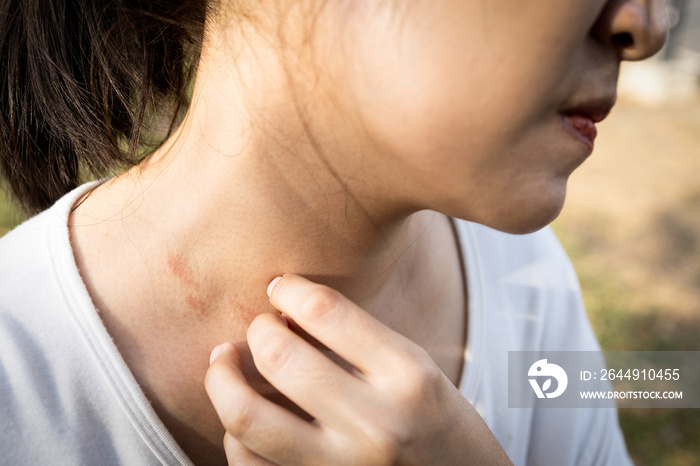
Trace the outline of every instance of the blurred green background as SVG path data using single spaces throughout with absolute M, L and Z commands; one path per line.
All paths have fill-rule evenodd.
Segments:
M 21 221 L 23 217 L 19 212 L 11 203 L 6 194 L 5 190 L 2 189 L 2 185 L 0 182 L 0 236 L 1 236 L 8 232 L 10 229 Z
M 594 154 L 570 179 L 566 207 L 553 226 L 572 259 L 578 272 L 589 315 L 604 350 L 671 350 L 700 351 L 700 85 L 700 55 L 677 55 L 674 60 L 655 59 L 650 62 L 625 65 L 621 79 L 619 102 L 610 117 L 601 124 Z M 630 452 L 637 465 L 683 466 L 700 465 L 700 409 L 620 409 L 620 420 Z M 0 189 L 0 237 L 22 220 Z M 700 12 L 700 1 L 692 4 Z M 700 34 L 700 25 L 692 32 Z

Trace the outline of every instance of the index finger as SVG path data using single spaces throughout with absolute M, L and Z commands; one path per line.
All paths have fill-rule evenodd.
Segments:
M 363 373 L 369 375 L 373 373 L 385 373 L 387 367 L 394 367 L 402 360 L 401 355 L 417 346 L 406 338 L 383 324 L 337 291 L 329 287 L 315 283 L 295 274 L 286 274 L 273 280 L 268 288 L 271 303 L 274 307 L 292 318 L 300 327 Z

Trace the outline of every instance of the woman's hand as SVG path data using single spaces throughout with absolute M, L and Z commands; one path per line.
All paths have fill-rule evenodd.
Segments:
M 269 287 L 271 304 L 304 330 L 354 367 L 349 370 L 344 369 L 287 327 L 284 319 L 270 313 L 259 315 L 248 329 L 248 341 L 256 367 L 263 376 L 282 393 L 315 419 L 309 422 L 262 397 L 252 389 L 241 372 L 241 359 L 236 347 L 229 343 L 217 347 L 212 354 L 213 361 L 206 376 L 206 389 L 226 430 L 224 442 L 229 464 L 330 465 L 456 465 L 469 464 L 488 465 L 512 464 L 482 419 L 422 348 L 382 324 L 339 293 L 327 287 L 313 283 L 299 276 L 288 274 Z

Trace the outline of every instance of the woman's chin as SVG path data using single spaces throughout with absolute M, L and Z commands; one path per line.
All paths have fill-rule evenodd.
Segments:
M 491 227 L 507 233 L 516 234 L 528 234 L 539 230 L 545 227 L 553 221 L 557 217 L 558 213 L 547 216 L 537 215 L 515 222 L 510 222 L 502 227 L 496 226 Z
M 513 234 L 527 234 L 542 229 L 558 217 L 564 205 L 564 196 L 548 199 L 547 202 L 535 202 L 520 206 L 520 208 L 510 209 L 506 214 L 494 220 L 493 224 L 488 226 L 501 231 Z
M 527 234 L 542 229 L 556 219 L 564 206 L 565 189 L 553 195 L 535 199 L 513 199 L 500 207 L 492 206 L 481 214 L 466 219 L 506 233 L 515 234 Z
M 536 180 L 527 185 L 518 186 L 514 183 L 494 189 L 487 193 L 483 193 L 476 199 L 468 194 L 462 193 L 439 205 L 429 206 L 425 208 L 438 211 L 450 216 L 481 224 L 500 231 L 512 234 L 527 234 L 542 229 L 556 219 L 562 210 L 566 197 L 567 177 L 556 177 L 555 179 L 541 180 Z

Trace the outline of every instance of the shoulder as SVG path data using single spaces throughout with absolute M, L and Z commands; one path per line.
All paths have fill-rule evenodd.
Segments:
M 48 326 L 52 329 L 51 334 L 55 333 L 68 324 L 63 311 L 66 307 L 67 299 L 72 287 L 79 287 L 80 279 L 73 257 L 68 228 L 68 219 L 73 202 L 90 188 L 91 184 L 86 184 L 67 194 L 50 208 L 28 220 L 0 239 L 0 332 L 5 332 L 12 321 L 14 327 L 20 325 L 26 330 L 21 332 L 16 329 L 0 341 L 0 347 L 12 341 L 38 334 Z M 37 340 L 45 339 L 47 335 L 35 336 Z
M 69 254 L 72 257 L 68 228 L 68 219 L 71 208 L 76 199 L 92 187 L 95 183 L 88 183 L 77 188 L 63 197 L 50 208 L 31 218 L 12 230 L 0 239 L 0 294 L 4 297 L 25 292 L 29 293 L 32 287 L 43 285 L 54 265 L 58 256 Z M 25 287 L 18 287 L 17 284 L 25 284 Z
M 65 283 L 78 273 L 74 270 L 68 230 L 67 220 L 73 200 L 81 192 L 79 188 L 58 201 L 54 206 L 25 222 L 0 239 L 0 360 L 6 369 L 13 368 L 18 374 L 30 369 L 45 366 L 44 352 L 57 353 L 72 348 L 76 339 L 69 313 L 69 297 L 71 290 Z M 37 369 L 36 374 L 46 373 Z M 52 349 L 54 343 L 59 346 Z
M 56 259 L 61 255 L 56 247 L 61 244 L 60 238 L 68 237 L 66 218 L 60 203 L 25 222 L 0 239 L 0 351 L 0 360 L 16 362 L 21 354 L 21 347 L 30 348 L 48 337 L 42 334 L 52 328 L 53 332 L 61 332 L 54 324 L 66 321 L 59 314 L 61 300 L 56 278 L 60 273 L 56 268 Z M 8 358 L 10 345 L 16 345 L 18 353 L 15 358 Z
M 25 222 L 0 239 L 0 314 L 6 317 L 11 313 L 26 317 L 26 311 L 31 301 L 42 297 L 41 288 L 50 282 L 51 269 L 50 232 L 52 228 L 50 220 L 51 211 L 49 210 Z
M 188 464 L 185 460 L 171 459 L 179 454 L 177 448 L 163 444 L 162 438 L 168 438 L 145 401 L 140 404 L 132 401 L 140 392 L 103 327 L 83 285 L 72 254 L 67 221 L 72 204 L 89 185 L 67 195 L 54 206 L 22 224 L 0 240 L 0 401 L 0 448 L 9 464 Z M 41 439 L 30 444 L 27 439 Z
M 26 221 L 9 232 L 0 239 L 0 274 L 17 267 L 22 264 L 32 263 L 31 259 L 41 255 L 44 250 L 40 245 L 46 245 L 47 233 L 51 223 L 47 221 L 50 214 L 50 210 L 48 210 Z M 4 278 L 11 278 L 11 276 L 3 277 Z
M 62 365 L 56 364 L 55 355 L 76 356 L 70 352 L 76 339 L 67 329 L 65 316 L 60 316 L 60 300 L 55 284 L 50 244 L 54 213 L 52 208 L 28 220 L 0 239 L 0 368 L 0 397 L 3 401 L 0 411 L 0 425 L 7 434 L 0 441 L 0 449 L 9 454 L 13 462 L 24 463 L 31 455 L 20 447 L 22 437 L 41 431 L 41 419 L 48 423 L 55 421 L 56 414 L 60 415 L 62 408 L 56 401 L 56 375 Z M 64 359 L 64 366 L 70 365 L 70 359 Z

